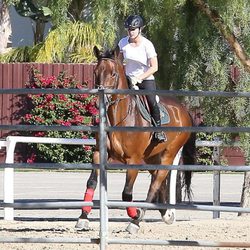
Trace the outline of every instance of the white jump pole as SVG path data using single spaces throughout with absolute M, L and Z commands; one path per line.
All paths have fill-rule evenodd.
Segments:
M 14 168 L 10 167 L 8 167 L 4 169 L 4 202 L 7 203 L 14 203 Z M 14 152 L 16 144 L 16 142 L 11 140 L 7 137 L 6 140 L 7 144 L 6 145 L 6 163 L 14 163 Z M 10 207 L 5 207 L 4 210 L 4 220 L 8 220 L 10 221 L 14 220 L 14 209 Z
M 54 138 L 33 137 L 13 136 L 8 136 L 5 141 L 0 143 L 0 147 L 5 145 L 6 149 L 6 158 L 5 163 L 14 163 L 14 154 L 16 143 L 20 142 L 23 143 L 47 143 L 49 144 L 54 143 L 59 144 L 88 145 L 95 145 L 97 140 L 93 139 L 76 139 Z M 8 167 L 4 169 L 4 201 L 6 203 L 14 203 L 14 168 L 10 167 Z M 14 209 L 9 207 L 5 207 L 4 210 L 4 220 L 14 220 Z

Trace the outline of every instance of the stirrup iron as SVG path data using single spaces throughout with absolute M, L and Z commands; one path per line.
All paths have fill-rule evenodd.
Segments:
M 166 142 L 167 140 L 165 133 L 161 131 L 162 132 L 154 132 L 153 136 L 153 140 L 160 143 L 161 142 Z

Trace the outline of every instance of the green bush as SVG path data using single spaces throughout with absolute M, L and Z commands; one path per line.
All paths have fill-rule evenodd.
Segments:
M 60 125 L 69 126 L 92 125 L 93 117 L 96 117 L 98 113 L 96 106 L 96 96 L 85 94 L 30 94 L 28 97 L 29 112 L 26 113 L 22 119 L 24 124 L 33 125 Z M 52 144 L 29 144 L 27 163 L 38 162 L 58 162 L 62 163 L 71 162 L 69 163 L 91 162 L 92 156 L 92 146 Z M 35 68 L 31 68 L 30 72 L 31 76 L 29 81 L 26 85 L 27 88 L 79 88 L 77 89 L 86 88 L 86 83 L 80 83 L 71 76 L 66 76 L 65 72 L 60 73 L 57 77 L 53 76 L 45 77 Z M 41 137 L 66 138 L 93 138 L 93 136 L 90 132 L 58 131 L 33 131 L 25 133 L 27 135 Z

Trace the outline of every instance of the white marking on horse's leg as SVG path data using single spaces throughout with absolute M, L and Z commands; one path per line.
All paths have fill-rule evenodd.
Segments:
M 165 214 L 165 215 L 162 216 L 162 220 L 167 224 L 173 224 L 175 221 L 175 213 L 172 209 L 168 209 Z
M 83 219 L 79 218 L 75 226 L 75 230 L 80 231 L 89 231 L 90 229 L 89 224 L 89 220 L 87 219 Z
M 131 234 L 137 234 L 140 228 L 140 227 L 137 223 L 131 222 L 130 222 L 126 229 L 126 231 L 130 233 Z

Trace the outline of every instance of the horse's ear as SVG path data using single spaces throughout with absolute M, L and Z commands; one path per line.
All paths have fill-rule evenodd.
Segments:
M 117 59 L 119 57 L 120 49 L 118 45 L 117 45 L 114 51 L 114 54 Z
M 121 60 L 120 47 L 117 45 L 114 51 L 115 59 L 119 60 L 120 62 Z
M 96 47 L 98 46 L 94 46 L 93 50 L 94 54 L 98 60 L 100 57 L 100 50 Z

